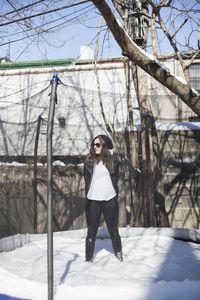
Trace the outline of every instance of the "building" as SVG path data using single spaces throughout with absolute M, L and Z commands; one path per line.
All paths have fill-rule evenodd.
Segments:
M 7 62 L 0 64 L 0 160 L 6 162 L 11 161 L 32 162 L 23 166 L 2 164 L 0 176 L 2 185 L 1 194 L 0 224 L 2 229 L 2 236 L 18 233 L 33 232 L 37 226 L 38 232 L 46 232 L 46 200 L 47 191 L 46 148 L 47 126 L 53 74 L 57 73 L 60 80 L 57 87 L 57 102 L 55 108 L 53 135 L 53 154 L 55 159 L 75 162 L 75 164 L 54 165 L 54 213 L 56 230 L 78 229 L 86 226 L 84 217 L 85 201 L 83 171 L 82 164 L 78 165 L 84 155 L 88 153 L 90 142 L 95 134 L 107 133 L 106 123 L 115 133 L 127 132 L 129 128 L 124 66 L 122 58 L 103 59 L 96 62 L 91 58 L 87 60 L 62 60 L 23 62 Z M 157 210 L 158 226 L 199 228 L 199 122 L 193 122 L 196 116 L 185 104 L 154 79 L 148 76 L 148 96 L 158 131 L 158 141 L 160 148 L 154 156 L 155 198 Z M 146 215 L 142 218 L 144 212 L 142 198 L 144 187 L 140 170 L 136 169 L 137 177 L 134 182 L 130 180 L 127 156 L 125 154 L 121 160 L 120 170 L 120 195 L 119 199 L 120 209 L 120 226 L 143 226 Z M 173 55 L 168 55 L 158 58 L 176 76 L 182 76 L 180 67 Z M 134 88 L 131 81 L 130 88 L 133 109 L 134 129 L 140 129 L 140 116 Z M 199 91 L 200 68 L 199 59 L 190 68 L 191 86 Z M 35 152 L 37 132 L 38 140 L 37 154 L 44 165 L 36 167 L 32 165 Z M 139 131 L 134 132 L 135 143 L 139 144 Z M 134 219 L 130 216 L 131 204 L 134 208 Z M 134 188 L 136 179 L 140 184 Z
M 51 80 L 56 72 L 60 81 L 57 88 L 57 101 L 54 120 L 53 151 L 55 156 L 84 155 L 88 150 L 88 144 L 94 135 L 102 132 L 107 133 L 105 119 L 113 131 L 123 131 L 129 126 L 128 119 L 124 66 L 122 58 L 103 59 L 96 62 L 90 56 L 90 60 L 77 60 L 69 59 L 45 61 L 19 62 L 5 62 L 0 64 L 0 90 L 1 94 L 0 109 L 0 157 L 29 157 L 34 155 L 35 137 L 39 118 L 41 118 L 41 123 L 38 147 L 38 155 L 46 156 L 46 137 L 51 87 Z M 154 116 L 158 123 L 163 122 L 188 121 L 195 115 L 187 106 L 168 90 L 154 79 L 148 76 L 148 96 Z M 158 59 L 177 76 L 182 76 L 181 69 L 177 61 L 173 55 L 165 55 Z M 140 123 L 140 117 L 134 87 L 131 80 L 130 87 L 133 110 L 134 127 L 138 130 Z M 191 84 L 197 90 L 200 77 L 200 67 L 198 59 L 190 68 Z

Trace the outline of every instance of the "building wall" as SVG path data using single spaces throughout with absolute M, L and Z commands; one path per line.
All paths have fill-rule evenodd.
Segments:
M 41 133 L 39 137 L 38 155 L 44 156 L 46 152 L 46 134 L 51 88 L 51 80 L 54 73 L 58 73 L 58 76 L 61 81 L 57 88 L 57 101 L 55 112 L 54 122 L 53 149 L 55 155 L 76 155 L 85 154 L 88 150 L 88 142 L 97 134 L 107 132 L 101 109 L 100 100 L 101 100 L 108 124 L 115 131 L 119 131 L 123 130 L 128 126 L 127 115 L 127 104 L 125 82 L 125 76 L 122 59 L 112 59 L 114 60 L 102 61 L 97 63 L 76 61 L 66 62 L 66 65 L 58 66 L 52 64 L 52 66 L 37 67 L 32 63 L 32 68 L 27 64 L 18 65 L 2 64 L 5 69 L 0 71 L 0 92 L 1 96 L 0 107 L 0 156 L 32 156 L 34 152 L 35 140 L 38 118 L 40 115 L 43 120 L 41 124 Z M 148 95 L 155 118 L 159 120 L 174 120 L 178 116 L 177 108 L 180 103 L 175 95 L 172 95 L 167 89 L 148 75 Z M 180 76 L 180 67 L 174 59 L 170 58 L 162 62 L 170 70 Z M 138 106 L 132 81 L 130 88 L 133 108 L 137 108 Z M 134 109 L 134 123 L 136 127 L 140 122 L 139 111 Z M 65 119 L 65 127 L 61 128 L 58 123 L 60 117 Z M 99 79 L 100 92 L 98 91 L 97 78 Z M 180 105 L 184 109 L 184 104 Z M 98 71 L 96 76 L 96 67 Z
M 35 139 L 39 115 L 42 119 L 38 147 L 38 156 L 46 157 L 46 137 L 52 76 L 57 71 L 60 81 L 57 88 L 57 102 L 55 111 L 53 135 L 53 156 L 59 156 L 82 157 L 88 153 L 90 142 L 95 135 L 101 133 L 108 133 L 102 115 L 100 103 L 101 98 L 108 123 L 115 132 L 124 132 L 128 125 L 127 120 L 127 108 L 124 71 L 122 61 L 116 61 L 102 62 L 97 66 L 101 92 L 100 94 L 97 87 L 97 78 L 95 74 L 94 64 L 90 63 L 73 62 L 69 65 L 38 68 L 27 68 L 4 70 L 0 71 L 1 82 L 0 87 L 1 94 L 0 109 L 0 154 L 1 158 L 34 156 Z M 159 205 L 158 217 L 160 226 L 199 228 L 199 154 L 199 130 L 174 131 L 173 125 L 170 131 L 159 131 L 158 135 L 159 147 L 163 151 L 162 156 L 163 167 L 156 166 L 156 200 Z M 34 208 L 33 193 L 33 166 L 17 167 L 7 167 L 6 165 L 1 167 L 0 176 L 1 180 L 0 215 L 1 228 L 5 234 L 29 232 L 33 231 Z M 74 229 L 85 227 L 83 185 L 81 166 L 76 169 L 64 166 L 55 169 L 54 182 L 55 204 L 55 230 Z M 177 117 L 177 99 L 168 92 L 164 87 L 148 76 L 148 91 L 154 115 L 158 120 L 169 121 Z M 129 172 L 122 168 L 120 185 L 121 189 L 120 198 L 120 226 L 128 225 L 128 208 L 131 200 L 130 191 Z M 46 227 L 46 167 L 42 166 L 40 170 L 38 190 L 38 226 L 39 232 L 44 232 Z M 120 140 L 121 147 L 119 153 L 125 158 L 125 142 Z M 140 123 L 138 110 L 134 110 L 134 120 L 136 126 Z M 133 102 L 133 107 L 137 107 L 133 85 L 131 85 L 131 91 Z M 174 60 L 167 60 L 164 64 L 173 70 Z M 59 117 L 65 117 L 65 127 L 59 127 Z M 135 209 L 139 198 L 133 198 Z M 175 70 L 178 74 L 179 67 Z M 134 191 L 135 196 L 139 191 Z
M 113 64 L 108 64 L 101 65 L 98 74 L 100 83 L 101 93 L 99 94 L 97 87 L 97 79 L 95 74 L 93 65 L 86 66 L 74 65 L 65 68 L 61 67 L 56 69 L 52 68 L 33 69 L 16 71 L 1 71 L 0 78 L 2 78 L 0 87 L 2 98 L 0 109 L 1 127 L 1 141 L 0 154 L 17 156 L 22 155 L 33 155 L 34 145 L 34 139 L 36 132 L 38 116 L 41 116 L 43 120 L 39 140 L 39 144 L 38 155 L 45 155 L 46 149 L 46 134 L 51 87 L 50 82 L 55 71 L 57 72 L 61 81 L 57 88 L 57 102 L 55 111 L 54 124 L 53 146 L 55 155 L 75 155 L 84 154 L 92 137 L 101 132 L 106 132 L 105 123 L 102 117 L 100 102 L 101 98 L 108 124 L 115 130 L 122 129 L 127 126 L 127 111 L 126 96 L 124 84 L 124 71 L 121 63 Z M 66 125 L 63 129 L 59 127 L 59 118 L 64 116 Z

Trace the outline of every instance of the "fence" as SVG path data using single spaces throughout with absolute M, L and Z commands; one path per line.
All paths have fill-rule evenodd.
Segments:
M 154 171 L 155 179 L 155 199 L 157 210 L 157 226 L 191 228 L 200 228 L 199 210 L 200 204 L 200 161 L 199 157 L 200 149 L 200 131 L 196 130 L 187 130 L 183 131 L 157 131 L 158 136 L 159 151 L 156 151 Z M 28 165 L 2 164 L 0 171 L 0 238 L 18 233 L 34 233 L 34 169 L 31 161 Z M 54 207 L 53 211 L 54 231 L 59 231 L 71 229 L 78 229 L 86 227 L 85 209 L 85 198 L 83 172 L 83 164 L 79 164 L 53 165 L 53 197 Z M 121 135 L 120 170 L 119 191 L 120 189 L 119 201 L 120 211 L 119 222 L 119 226 L 123 227 L 130 224 L 130 206 L 131 200 L 133 205 L 133 226 L 143 225 L 135 222 L 137 215 L 142 213 L 137 211 L 139 206 L 142 210 L 141 198 L 139 196 L 144 188 L 141 184 L 139 170 L 135 170 L 132 186 L 130 183 L 129 168 L 124 149 L 124 135 Z M 47 202 L 46 198 L 47 190 L 47 170 L 45 165 L 39 165 L 37 172 L 37 233 L 43 233 L 47 231 Z M 158 146 L 154 142 L 154 149 Z M 100 226 L 104 226 L 103 219 Z M 133 199 L 130 195 L 134 195 Z

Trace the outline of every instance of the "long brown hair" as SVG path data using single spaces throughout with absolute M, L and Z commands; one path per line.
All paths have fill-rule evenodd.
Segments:
M 106 166 L 110 173 L 114 173 L 114 170 L 112 161 L 112 157 L 110 152 L 102 137 L 100 136 L 96 136 L 93 140 L 91 144 L 89 153 L 86 158 L 86 161 L 90 161 L 93 166 L 101 161 L 102 161 L 105 166 Z M 99 139 L 101 146 L 102 144 L 102 149 L 101 153 L 97 155 L 95 152 L 94 147 L 94 140 L 98 139 L 97 138 Z

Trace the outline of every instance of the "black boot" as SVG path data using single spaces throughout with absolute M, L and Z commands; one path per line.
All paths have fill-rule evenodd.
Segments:
M 88 238 L 86 238 L 85 251 L 85 261 L 89 262 L 93 262 L 92 261 L 94 251 L 95 239 L 91 238 L 86 237 Z
M 123 261 L 122 251 L 118 252 L 116 252 L 115 255 L 119 261 Z
M 122 251 L 121 238 L 118 233 L 117 235 L 113 235 L 111 236 L 112 244 L 115 256 L 116 256 L 119 261 L 123 261 Z

